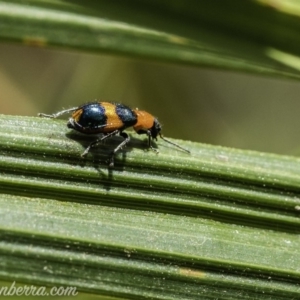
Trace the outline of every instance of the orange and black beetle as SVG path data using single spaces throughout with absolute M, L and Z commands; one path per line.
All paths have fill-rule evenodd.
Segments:
M 130 108 L 122 104 L 107 102 L 92 102 L 80 106 L 64 110 L 51 115 L 40 113 L 39 116 L 51 118 L 56 118 L 67 113 L 73 113 L 67 124 L 68 127 L 85 134 L 93 134 L 102 133 L 103 136 L 92 142 L 85 150 L 82 155 L 83 156 L 87 155 L 91 148 L 97 144 L 110 137 L 118 134 L 124 138 L 124 139 L 111 153 L 109 160 L 109 166 L 113 168 L 114 162 L 114 155 L 130 141 L 130 137 L 123 131 L 127 128 L 132 126 L 135 131 L 139 134 L 147 134 L 148 138 L 148 147 L 157 152 L 157 150 L 151 146 L 152 139 L 157 140 L 157 135 L 167 142 L 179 148 L 188 153 L 191 152 L 164 138 L 161 133 L 161 126 L 157 119 L 148 112 Z

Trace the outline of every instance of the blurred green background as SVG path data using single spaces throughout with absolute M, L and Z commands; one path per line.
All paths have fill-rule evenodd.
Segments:
M 217 145 L 284 154 L 295 155 L 299 153 L 299 136 L 300 86 L 298 81 L 267 78 L 254 75 L 168 64 L 117 56 L 51 49 L 24 46 L 2 43 L 0 47 L 0 111 L 5 114 L 35 116 L 40 112 L 50 113 L 97 99 L 118 102 L 149 111 L 158 118 L 163 125 L 164 136 Z

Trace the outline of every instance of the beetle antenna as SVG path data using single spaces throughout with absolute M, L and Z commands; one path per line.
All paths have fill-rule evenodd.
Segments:
M 160 132 L 159 135 L 162 139 L 170 144 L 171 144 L 176 147 L 190 154 L 192 153 L 188 150 L 184 148 L 173 142 L 172 142 L 165 138 L 163 136 Z

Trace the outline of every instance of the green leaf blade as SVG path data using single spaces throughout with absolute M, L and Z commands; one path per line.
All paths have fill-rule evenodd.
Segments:
M 71 133 L 62 121 L 37 118 L 24 118 L 8 116 L 0 116 L 0 160 L 1 207 L 0 228 L 1 239 L 0 250 L 3 261 L 0 276 L 6 280 L 12 279 L 39 284 L 75 285 L 80 291 L 98 293 L 118 297 L 153 297 L 157 299 L 177 298 L 197 299 L 201 294 L 213 298 L 225 289 L 231 297 L 241 298 L 258 296 L 283 300 L 284 294 L 294 298 L 298 291 L 299 267 L 299 215 L 295 207 L 298 203 L 297 192 L 298 184 L 294 176 L 299 159 L 217 147 L 181 141 L 176 142 L 192 151 L 191 155 L 182 152 L 163 144 L 162 140 L 158 141 L 159 154 L 144 150 L 146 140 L 133 138 L 127 150 L 123 151 L 116 160 L 116 169 L 109 169 L 105 162 L 110 148 L 117 144 L 118 138 L 98 147 L 85 159 L 79 157 L 83 150 L 93 138 Z M 276 185 L 282 178 L 286 178 L 286 185 Z M 263 161 L 264 167 L 258 168 Z
M 218 5 L 201 3 L 197 3 L 196 9 L 190 9 L 196 5 L 194 0 L 180 3 L 182 7 L 173 7 L 168 3 L 158 3 L 126 1 L 126 9 L 123 2 L 109 3 L 100 1 L 96 3 L 88 0 L 84 6 L 79 2 L 72 3 L 65 1 L 44 3 L 44 2 L 29 1 L 22 3 L 15 1 L 0 1 L 0 39 L 19 42 L 37 46 L 56 46 L 72 49 L 81 49 L 87 51 L 96 51 L 192 65 L 235 70 L 254 73 L 263 75 L 299 78 L 299 51 L 293 45 L 298 45 L 298 19 L 294 16 L 287 15 L 281 10 L 275 11 L 268 7 L 263 7 L 259 2 L 249 1 L 244 1 L 242 7 L 238 0 L 225 2 L 231 5 L 223 5 L 222 1 L 218 1 Z M 239 14 L 232 11 L 235 6 L 240 7 Z M 260 25 L 256 25 L 259 19 Z

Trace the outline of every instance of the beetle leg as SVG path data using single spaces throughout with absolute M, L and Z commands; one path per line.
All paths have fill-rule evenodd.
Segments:
M 110 137 L 119 133 L 119 130 L 116 130 L 114 131 L 103 136 L 103 137 L 96 140 L 90 143 L 89 145 L 82 154 L 81 156 L 83 157 L 87 155 L 91 148 L 105 140 Z
M 159 153 L 159 151 L 155 148 L 152 146 L 152 138 L 153 140 L 150 130 L 147 131 L 148 139 L 148 147 L 153 151 L 156 153 Z
M 68 109 L 57 112 L 58 113 L 50 114 L 38 113 L 38 116 L 42 117 L 51 118 L 56 118 L 64 114 L 73 112 L 77 110 L 78 108 L 79 107 L 74 107 L 69 109 Z
M 129 143 L 130 139 L 130 138 L 127 133 L 123 132 L 121 132 L 120 135 L 121 136 L 124 138 L 124 142 L 123 140 L 111 153 L 109 160 L 109 167 L 113 167 L 114 165 L 114 157 L 116 153 Z

